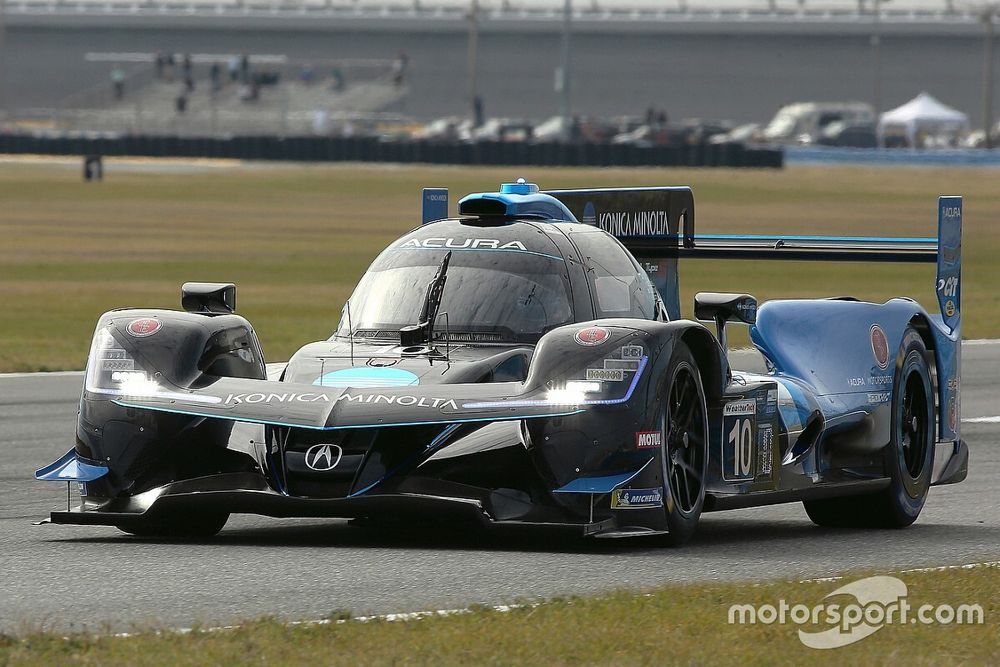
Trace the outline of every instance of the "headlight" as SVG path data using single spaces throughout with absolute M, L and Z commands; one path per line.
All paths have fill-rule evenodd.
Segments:
M 135 395 L 146 395 L 156 391 L 156 384 L 114 337 L 108 327 L 99 325 L 93 340 L 88 361 L 85 388 L 87 392 L 114 396 Z
M 166 382 L 157 379 L 154 372 L 144 369 L 134 357 L 118 342 L 110 331 L 110 327 L 99 325 L 93 340 L 87 366 L 85 386 L 85 392 L 115 398 L 133 398 L 152 397 L 212 403 L 222 402 L 220 398 L 211 396 L 203 396 L 184 392 Z

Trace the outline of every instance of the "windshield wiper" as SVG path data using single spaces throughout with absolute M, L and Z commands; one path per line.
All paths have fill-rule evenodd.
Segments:
M 447 271 L 453 251 L 447 251 L 433 279 L 428 285 L 419 319 L 417 324 L 400 328 L 400 342 L 403 347 L 418 346 L 425 345 L 433 340 L 433 327 L 440 307 L 447 278 Z

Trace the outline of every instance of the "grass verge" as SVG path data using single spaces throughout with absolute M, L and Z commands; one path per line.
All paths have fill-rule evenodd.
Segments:
M 1000 241 L 1000 195 L 993 170 L 888 168 L 793 168 L 784 170 L 495 168 L 353 165 L 231 167 L 195 170 L 110 169 L 104 183 L 83 184 L 76 169 L 27 163 L 0 163 L 0 292 L 4 316 L 0 321 L 0 371 L 82 369 L 96 318 L 105 310 L 124 306 L 179 307 L 179 285 L 188 280 L 233 281 L 239 284 L 239 310 L 256 326 L 269 359 L 285 359 L 303 343 L 328 336 L 351 289 L 374 256 L 391 240 L 419 222 L 419 191 L 425 185 L 449 186 L 455 200 L 466 192 L 495 189 L 500 182 L 523 174 L 547 188 L 689 184 L 695 188 L 700 232 L 895 235 L 934 235 L 937 194 L 966 195 L 963 292 L 963 334 L 972 338 L 995 336 L 1000 329 L 1000 297 L 993 284 Z M 682 299 L 688 305 L 697 290 L 748 291 L 761 298 L 850 295 L 877 300 L 907 294 L 934 308 L 933 269 L 927 266 L 767 262 L 691 261 L 682 265 Z M 733 326 L 732 343 L 745 344 L 745 334 Z
M 842 585 L 862 578 L 855 574 L 838 581 L 719 584 L 659 588 L 648 593 L 621 592 L 595 597 L 556 600 L 503 612 L 483 608 L 445 617 L 432 616 L 404 622 L 346 620 L 324 624 L 289 625 L 273 619 L 254 620 L 230 630 L 178 632 L 148 630 L 126 637 L 32 633 L 0 639 L 0 665 L 27 665 L 241 665 L 656 665 L 679 664 L 798 665 L 802 664 L 857 665 L 987 665 L 1000 663 L 997 620 L 1000 616 L 1000 568 L 993 566 L 897 574 L 907 587 L 906 598 L 913 611 L 925 604 L 938 607 L 980 604 L 983 624 L 889 624 L 864 639 L 842 648 L 819 650 L 804 646 L 797 631 L 815 632 L 831 628 L 824 624 L 729 624 L 730 605 L 806 605 L 810 608 L 821 603 L 855 604 L 857 598 L 841 595 L 824 598 Z

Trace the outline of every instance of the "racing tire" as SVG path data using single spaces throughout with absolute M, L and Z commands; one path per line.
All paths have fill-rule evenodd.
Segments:
M 891 485 L 874 494 L 803 502 L 810 520 L 821 526 L 836 527 L 902 528 L 913 523 L 921 512 L 930 486 L 936 440 L 935 403 L 926 347 L 916 331 L 909 327 L 904 334 L 894 376 L 891 412 L 891 440 L 885 451 L 885 469 Z
M 664 509 L 668 531 L 661 539 L 666 546 L 680 546 L 692 538 L 704 506 L 708 451 L 708 420 L 705 393 L 696 360 L 688 347 L 682 342 L 678 342 L 667 367 L 665 387 L 665 399 L 662 420 L 661 462 L 663 479 Z
M 228 521 L 230 515 L 226 512 L 200 512 L 196 514 L 183 515 L 177 514 L 162 515 L 154 518 L 145 518 L 116 525 L 119 530 L 134 536 L 167 539 L 202 539 L 212 537 L 219 533 Z

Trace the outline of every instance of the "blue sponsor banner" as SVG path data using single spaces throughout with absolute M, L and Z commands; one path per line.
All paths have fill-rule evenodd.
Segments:
M 448 192 L 447 188 L 424 188 L 422 192 L 422 224 L 426 224 L 433 221 L 443 219 L 448 217 Z
M 987 150 L 970 148 L 966 149 L 886 149 L 807 146 L 788 146 L 783 148 L 786 165 L 827 165 L 834 164 L 859 165 L 967 166 L 1000 167 L 1000 149 Z
M 936 291 L 944 322 L 953 331 L 957 328 L 960 319 L 962 206 L 962 197 L 940 197 L 938 210 L 939 240 L 938 262 Z

